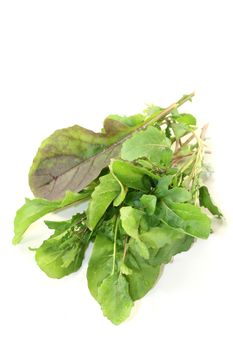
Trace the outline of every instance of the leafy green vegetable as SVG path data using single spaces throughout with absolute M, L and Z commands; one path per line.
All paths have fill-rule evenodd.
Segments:
M 195 237 L 207 239 L 209 235 L 211 227 L 210 226 L 211 222 L 207 215 L 203 213 L 199 208 L 191 204 L 187 203 L 177 203 L 171 202 L 167 203 L 162 201 L 160 205 L 160 211 L 159 215 L 165 222 L 174 227 L 179 227 L 185 230 L 187 234 Z
M 145 243 L 143 242 L 138 238 L 139 239 L 130 239 L 129 244 L 130 249 L 131 247 L 131 251 L 135 252 L 145 259 L 149 259 L 149 251 Z
M 87 210 L 76 214 L 68 221 L 45 221 L 46 225 L 55 232 L 36 249 L 35 258 L 38 265 L 49 277 L 58 278 L 71 274 L 80 268 L 88 245 L 92 240 L 93 246 L 87 269 L 88 288 L 100 306 L 105 316 L 114 324 L 119 324 L 129 317 L 134 301 L 140 299 L 155 285 L 165 264 L 169 263 L 175 255 L 190 249 L 196 238 L 208 239 L 211 229 L 211 220 L 200 208 L 205 207 L 214 215 L 221 217 L 221 213 L 212 201 L 207 187 L 203 185 L 202 172 L 204 165 L 206 126 L 199 134 L 194 116 L 187 113 L 179 113 L 178 109 L 182 104 L 191 99 L 192 95 L 185 95 L 176 103 L 166 108 L 149 105 L 143 114 L 138 114 L 128 117 L 110 115 L 105 119 L 102 131 L 98 133 L 76 126 L 57 131 L 42 143 L 32 165 L 29 178 L 31 187 L 35 194 L 45 198 L 27 199 L 25 204 L 16 212 L 13 243 L 18 243 L 31 223 L 48 213 L 60 209 L 84 199 L 90 199 Z
M 147 118 L 147 115 L 138 115 L 130 117 L 129 122 L 122 118 L 111 116 L 105 120 L 103 133 L 96 133 L 92 131 L 76 125 L 71 127 L 55 131 L 53 134 L 43 141 L 33 161 L 29 174 L 29 184 L 31 189 L 35 196 L 50 199 L 58 199 L 62 198 L 67 190 L 78 192 L 84 188 L 100 175 L 101 170 L 109 164 L 111 159 L 119 155 L 122 144 L 133 132 L 144 128 L 169 114 L 175 106 L 171 106 Z
M 140 166 L 137 166 L 131 163 L 120 160 L 116 159 L 118 160 L 113 160 L 110 167 L 111 167 L 112 172 L 119 180 L 123 185 L 129 188 L 145 191 L 149 191 L 152 182 L 160 178 L 147 169 Z
M 158 198 L 165 196 L 168 192 L 168 190 L 173 178 L 173 175 L 165 175 L 159 179 L 156 189 L 155 193 Z
M 178 140 L 183 136 L 187 134 L 191 129 L 186 124 L 180 123 L 173 123 L 171 126 L 175 135 L 176 139 Z
M 126 258 L 126 264 L 132 269 L 133 273 L 126 277 L 129 283 L 129 288 L 130 294 L 133 300 L 136 300 L 142 298 L 154 285 L 156 281 L 159 276 L 161 267 L 160 265 L 153 265 L 135 252 L 130 251 Z
M 128 317 L 133 306 L 133 302 L 131 297 L 129 293 L 129 286 L 127 281 L 125 277 L 120 273 L 116 273 L 111 275 L 104 280 L 99 289 L 98 299 L 104 314 L 106 316 L 115 324 L 119 324 L 124 321 Z
M 208 209 L 212 214 L 217 216 L 220 217 L 222 216 L 222 214 L 219 210 L 217 206 L 213 203 L 211 198 L 207 187 L 205 186 L 201 186 L 199 190 L 199 196 L 200 206 L 202 206 Z
M 173 187 L 175 188 L 170 189 L 165 193 L 164 197 L 166 200 L 170 200 L 176 202 L 186 202 L 191 200 L 192 198 L 192 197 L 191 193 L 184 188 L 178 187 Z
M 145 212 L 149 215 L 153 215 L 155 211 L 157 201 L 157 197 L 153 195 L 147 194 L 143 194 L 140 199 L 140 201 L 142 205 L 145 210 Z
M 97 186 L 92 194 L 87 213 L 87 225 L 90 229 L 94 229 L 96 225 L 103 215 L 113 200 L 120 194 L 121 188 L 118 182 L 111 173 L 110 173 L 100 178 L 100 182 L 98 186 Z
M 65 196 L 62 200 L 58 201 L 49 201 L 45 199 L 38 198 L 34 199 L 26 199 L 25 204 L 17 211 L 14 222 L 14 230 L 15 234 L 13 240 L 13 244 L 18 244 L 22 240 L 24 232 L 26 231 L 31 224 L 40 218 L 49 213 L 63 208 L 67 206 L 85 199 L 89 198 L 91 194 L 91 190 L 87 189 L 79 193 L 66 192 Z
M 35 258 L 38 265 L 49 277 L 56 278 L 60 278 L 65 276 L 76 271 L 80 268 L 86 249 L 90 240 L 91 235 L 89 230 L 88 230 L 83 222 L 83 218 L 85 218 L 85 216 L 77 214 L 73 220 L 67 222 L 67 226 L 62 233 L 60 226 L 51 237 L 43 242 L 43 243 L 40 247 L 36 249 L 36 253 Z
M 160 166 L 163 165 L 168 165 L 171 160 L 172 152 L 170 148 L 171 144 L 170 140 L 166 137 L 164 133 L 154 127 L 150 126 L 144 131 L 139 132 L 134 135 L 128 140 L 124 143 L 121 152 L 121 157 L 126 160 L 131 161 L 135 160 L 139 158 L 145 157 L 156 165 Z
M 55 131 L 50 137 L 43 141 L 33 161 L 29 175 L 29 181 L 31 189 L 36 196 L 43 197 L 49 199 L 59 199 L 64 196 L 64 189 L 77 192 L 80 191 L 99 175 L 100 171 L 109 164 L 110 159 L 119 153 L 120 146 L 117 142 L 132 130 L 128 127 L 121 131 L 113 129 L 111 133 L 96 133 L 76 125 L 72 127 Z M 115 124 L 109 121 L 108 127 L 109 129 L 111 124 L 114 129 Z
M 113 263 L 113 243 L 110 239 L 106 237 L 101 235 L 97 235 L 95 241 L 91 257 L 89 261 L 87 272 L 87 276 L 88 284 L 89 289 L 94 298 L 97 299 L 98 297 L 98 289 L 101 284 L 105 278 L 111 274 Z
M 186 125 L 195 126 L 196 124 L 196 119 L 193 115 L 185 113 L 181 114 L 180 113 L 173 115 L 173 120 L 175 117 L 175 119 L 178 123 L 182 123 Z
M 127 207 L 122 207 L 120 210 L 120 214 L 122 226 L 128 235 L 135 239 L 138 239 L 139 237 L 139 231 L 138 233 L 140 221 L 143 214 L 144 213 L 139 210 L 129 206 Z
M 159 249 L 163 247 L 167 244 L 172 244 L 173 240 L 183 238 L 186 233 L 183 229 L 178 228 L 178 229 L 168 225 L 169 224 L 163 223 L 159 226 L 153 227 L 151 227 L 149 231 L 142 233 L 140 237 L 142 241 L 146 243 L 148 247 L 155 249 Z

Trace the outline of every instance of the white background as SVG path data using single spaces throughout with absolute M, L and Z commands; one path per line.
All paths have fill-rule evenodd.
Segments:
M 0 168 L 1 201 L 0 208 L 0 348 L 4 350 L 15 349 L 70 349 L 92 348 L 111 349 L 213 349 L 232 349 L 233 294 L 232 281 L 232 231 L 230 224 L 232 214 L 232 173 L 230 169 L 232 160 L 232 99 L 233 91 L 232 18 L 231 1 L 178 1 L 140 1 L 134 0 L 100 1 L 42 1 L 21 1 L 2 0 L 0 4 Z M 136 304 L 129 320 L 117 327 L 103 317 L 99 307 L 88 291 L 85 274 L 87 264 L 86 259 L 80 271 L 61 280 L 53 280 L 44 275 L 35 264 L 33 254 L 26 248 L 39 243 L 48 234 L 42 221 L 32 226 L 22 245 L 12 247 L 13 220 L 16 209 L 22 204 L 25 196 L 32 197 L 27 182 L 27 174 L 33 157 L 41 141 L 56 129 L 76 124 L 99 130 L 104 117 L 111 113 L 130 115 L 142 111 L 148 101 L 165 107 L 193 89 L 197 92 L 192 104 L 188 103 L 184 109 L 195 114 L 201 124 L 210 123 L 208 135 L 211 139 L 213 154 L 211 160 L 214 172 L 211 182 L 212 194 L 227 217 L 222 225 L 215 224 L 215 233 L 206 241 L 199 240 L 189 252 L 177 256 L 172 264 L 167 265 L 161 278 L 155 288 Z M 62 216 L 72 215 L 70 211 Z

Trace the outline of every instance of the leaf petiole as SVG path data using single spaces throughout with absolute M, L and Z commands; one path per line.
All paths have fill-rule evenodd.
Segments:
M 116 245 L 117 237 L 119 222 L 119 217 L 117 216 L 115 221 L 114 230 L 114 237 L 113 252 L 113 262 L 111 275 L 113 275 L 115 271 L 116 255 Z

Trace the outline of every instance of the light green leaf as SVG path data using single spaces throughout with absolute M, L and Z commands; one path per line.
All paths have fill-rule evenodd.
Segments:
M 149 170 L 152 170 L 153 169 L 153 165 L 150 161 L 143 159 L 139 159 L 136 161 L 137 165 L 143 166 L 142 167 L 147 169 Z
M 110 135 L 114 133 L 116 134 L 116 133 L 129 130 L 129 128 L 141 125 L 144 121 L 146 117 L 141 114 L 135 114 L 137 115 L 129 116 L 130 117 L 125 116 L 113 115 L 109 115 L 104 121 L 104 127 L 103 132 L 104 132 Z
M 122 207 L 120 210 L 120 215 L 122 226 L 126 233 L 130 236 L 135 239 L 137 239 L 139 238 L 139 234 L 138 233 L 140 221 L 143 214 L 140 210 L 135 209 L 129 206 L 127 207 Z
M 158 182 L 155 193 L 158 198 L 165 196 L 168 190 L 170 184 L 171 184 L 173 177 L 173 175 L 163 175 L 158 181 Z
M 118 181 L 115 179 L 111 173 L 100 177 L 100 182 L 91 195 L 91 199 L 88 207 L 87 214 L 87 226 L 92 230 L 93 230 L 109 206 L 113 201 L 121 192 L 121 188 Z
M 135 134 L 123 144 L 121 151 L 121 157 L 126 160 L 131 161 L 144 157 L 146 158 L 158 166 L 168 165 L 170 161 L 172 156 L 172 152 L 170 148 L 171 144 L 169 139 L 165 135 L 163 132 L 154 127 L 150 126 L 145 130 Z
M 163 109 L 162 107 L 157 106 L 153 104 L 147 104 L 147 108 L 144 111 L 148 117 L 155 116 L 159 114 Z
M 127 193 L 127 188 L 123 185 L 119 179 L 115 174 L 112 168 L 112 163 L 110 163 L 109 170 L 110 168 L 110 172 L 115 179 L 118 183 L 120 187 L 120 192 L 118 196 L 114 199 L 113 204 L 113 205 L 117 207 L 118 206 L 124 201 Z
M 171 126 L 175 135 L 176 139 L 179 139 L 186 134 L 191 131 L 190 127 L 185 124 L 181 123 L 174 123 L 172 124 L 171 125 Z
M 175 228 L 164 223 L 159 226 L 155 227 L 151 227 L 149 231 L 145 232 L 140 235 L 140 239 L 150 248 L 157 249 L 159 249 L 163 247 L 167 244 L 172 244 L 174 240 L 179 239 L 184 237 L 186 233 L 185 231 L 179 228 Z
M 90 237 L 90 233 L 85 226 L 80 223 L 80 218 L 82 218 L 82 214 L 76 217 L 76 223 L 73 219 L 71 224 L 70 220 L 66 223 L 70 226 L 62 232 L 61 229 L 61 225 L 58 229 L 50 238 L 44 241 L 40 247 L 36 249 L 35 259 L 38 265 L 49 277 L 54 278 L 61 278 L 65 276 L 78 270 L 82 263 L 86 249 L 89 243 Z
M 105 279 L 99 288 L 98 293 L 98 300 L 101 306 L 104 315 L 113 323 L 117 325 L 119 324 L 129 317 L 131 310 L 133 306 L 133 302 L 130 296 L 129 291 L 129 286 L 127 280 L 122 274 L 116 273 Z
M 177 122 L 182 123 L 188 125 L 196 125 L 196 119 L 193 115 L 185 113 L 181 114 L 179 114 L 179 115 L 176 119 Z
M 89 198 L 92 192 L 88 190 L 85 190 L 79 193 L 66 192 L 64 199 L 57 201 L 51 201 L 44 199 L 37 198 L 35 199 L 26 199 L 25 203 L 16 213 L 14 224 L 14 232 L 15 234 L 13 240 L 13 244 L 18 244 L 22 240 L 24 233 L 31 224 L 40 218 L 49 213 L 65 207 L 72 204 L 85 199 Z
M 111 163 L 111 170 L 114 174 L 124 186 L 138 190 L 147 191 L 149 190 L 151 186 L 151 182 L 145 180 L 151 179 L 151 181 L 157 181 L 158 177 L 158 176 L 154 174 L 150 171 L 140 166 L 133 165 L 133 164 L 125 161 L 119 160 L 113 160 Z
M 210 226 L 211 222 L 208 216 L 202 212 L 200 208 L 188 203 L 177 203 L 171 202 L 167 203 L 163 202 L 162 201 L 160 209 L 160 216 L 165 222 L 174 227 L 181 228 L 186 231 L 190 235 L 199 238 L 207 239 L 209 235 L 211 227 Z
M 120 268 L 120 272 L 125 275 L 129 275 L 132 274 L 132 269 L 129 268 L 125 263 L 121 263 Z
M 169 263 L 171 261 L 172 257 L 179 253 L 186 251 L 190 248 L 194 241 L 194 237 L 186 235 L 184 235 L 184 236 L 180 238 L 174 239 L 171 241 L 171 244 L 166 244 L 161 248 L 158 250 L 156 250 L 154 255 L 150 253 L 150 258 L 148 262 L 152 265 L 156 266 Z
M 49 220 L 44 221 L 44 222 L 49 229 L 55 230 L 55 234 L 56 233 L 58 234 L 63 232 L 70 227 L 71 223 L 73 222 L 73 218 L 77 216 L 75 215 L 72 219 L 65 221 L 47 221 Z
M 135 239 L 131 238 L 129 242 L 129 245 L 131 249 L 131 251 L 135 252 L 145 259 L 149 259 L 149 252 L 147 247 L 146 244 L 139 239 Z
M 192 198 L 192 197 L 191 193 L 184 188 L 179 187 L 175 187 L 171 189 L 167 191 L 168 192 L 164 195 L 164 199 L 166 200 L 170 200 L 176 202 L 187 202 L 191 200 Z
M 150 263 L 135 252 L 129 251 L 126 258 L 126 262 L 127 266 L 132 269 L 133 273 L 127 276 L 126 277 L 129 283 L 129 287 L 130 295 L 134 301 L 135 300 L 142 298 L 154 285 L 159 276 L 160 270 L 160 265 L 154 266 L 150 264 Z
M 110 275 L 112 271 L 113 261 L 113 242 L 108 237 L 102 236 L 98 234 L 96 237 L 90 260 L 89 260 L 87 272 L 88 287 L 92 295 L 96 299 L 98 299 L 98 289 L 101 284 L 106 277 Z
M 223 216 L 221 212 L 220 212 L 218 208 L 213 202 L 211 198 L 207 187 L 206 186 L 202 186 L 199 190 L 199 196 L 200 206 L 202 206 L 206 208 L 214 215 L 219 216 L 217 217 L 221 217 Z
M 140 201 L 143 207 L 148 215 L 153 215 L 155 211 L 157 199 L 156 196 L 152 195 L 148 195 L 144 194 L 140 199 Z

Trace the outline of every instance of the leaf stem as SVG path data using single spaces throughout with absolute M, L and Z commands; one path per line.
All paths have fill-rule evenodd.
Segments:
M 184 95 L 177 103 L 178 107 L 179 107 L 183 104 L 188 101 L 192 101 L 192 97 L 194 97 L 195 93 L 196 92 L 193 92 L 188 95 Z
M 117 236 L 119 221 L 119 217 L 117 216 L 115 221 L 114 230 L 114 237 L 113 252 L 113 262 L 111 275 L 113 275 L 115 270 L 116 254 L 116 246 Z
M 129 236 L 126 235 L 124 242 L 124 249 L 123 253 L 122 262 L 124 262 L 127 250 L 128 246 L 128 242 Z
M 139 127 L 136 128 L 135 131 L 139 131 L 145 128 L 150 125 L 155 123 L 161 120 L 167 116 L 172 110 L 179 107 L 186 102 L 192 100 L 190 99 L 194 96 L 194 92 L 188 95 L 185 95 L 175 103 L 172 104 L 168 107 L 164 109 L 158 114 L 150 116 L 147 120 L 146 118 L 146 122 Z M 125 137 L 129 137 L 128 135 Z

